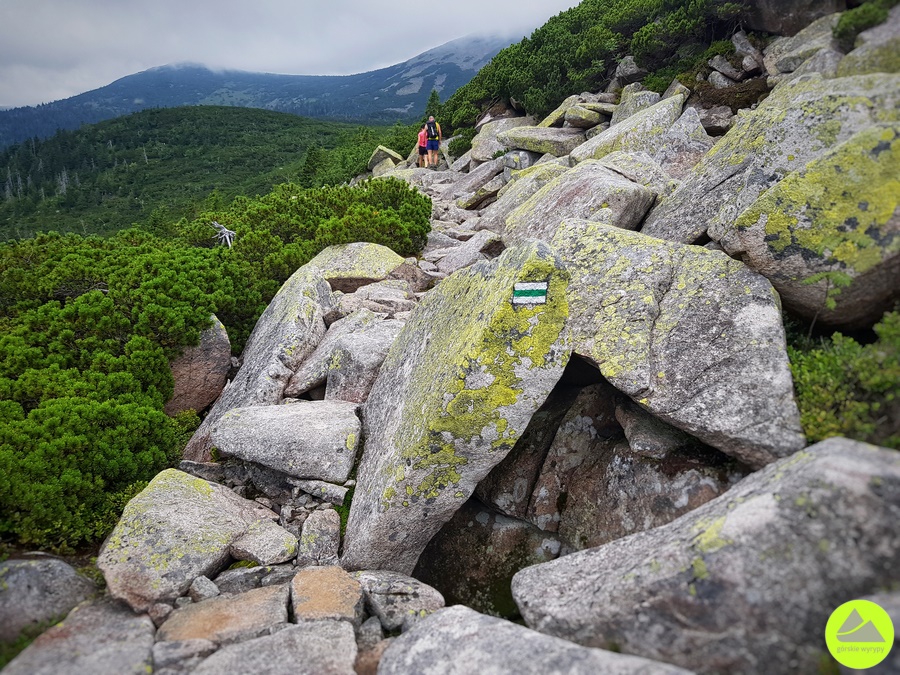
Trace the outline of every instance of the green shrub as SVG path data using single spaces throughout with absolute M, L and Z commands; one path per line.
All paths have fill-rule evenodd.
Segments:
M 833 34 L 845 52 L 853 49 L 856 38 L 860 32 L 880 24 L 887 20 L 889 9 L 900 0 L 866 0 L 861 5 L 842 14 L 833 30 Z
M 479 131 L 473 128 L 463 128 L 458 131 L 457 138 L 450 142 L 448 146 L 448 151 L 451 156 L 456 157 L 460 157 L 471 149 L 472 141 Z
M 109 239 L 52 234 L 0 245 L 0 466 L 0 541 L 64 552 L 99 542 L 111 530 L 128 500 L 158 472 L 175 464 L 200 419 L 193 411 L 170 418 L 161 411 L 174 389 L 168 362 L 186 346 L 196 345 L 213 312 L 225 324 L 234 349 L 239 353 L 262 311 L 288 276 L 327 245 L 365 241 L 384 244 L 405 257 L 421 251 L 430 228 L 431 200 L 397 179 L 367 181 L 359 186 L 309 189 L 293 184 L 279 185 L 263 198 L 237 198 L 231 205 L 173 225 L 174 239 L 164 239 L 139 229 L 124 230 Z M 210 245 L 213 219 L 237 231 L 233 248 Z
M 900 312 L 890 312 L 875 327 L 877 341 L 864 345 L 849 337 L 836 332 L 830 339 L 811 344 L 800 338 L 795 338 L 789 346 L 789 353 L 803 428 L 811 443 L 838 435 L 900 449 L 900 401 L 896 385 L 900 380 Z
M 459 89 L 444 103 L 443 114 L 455 130 L 472 126 L 481 112 L 498 100 L 513 98 L 523 103 L 529 114 L 542 117 L 555 108 L 566 96 L 579 91 L 596 91 L 606 84 L 619 61 L 628 54 L 634 55 L 639 64 L 651 72 L 673 67 L 689 56 L 688 62 L 681 65 L 681 71 L 690 66 L 697 55 L 716 40 L 729 37 L 744 8 L 742 4 L 717 0 L 584 0 L 580 4 L 555 16 L 522 41 L 503 50 L 467 84 Z M 662 87 L 658 79 L 652 83 L 656 89 Z

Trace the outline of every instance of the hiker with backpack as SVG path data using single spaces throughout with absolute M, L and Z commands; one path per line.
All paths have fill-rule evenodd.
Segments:
M 426 161 L 426 166 L 431 166 L 437 168 L 439 161 L 438 152 L 442 138 L 440 125 L 436 122 L 434 116 L 430 116 L 426 125 L 426 132 L 428 157 Z

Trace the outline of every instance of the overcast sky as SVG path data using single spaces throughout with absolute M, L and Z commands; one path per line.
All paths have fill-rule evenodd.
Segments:
M 580 0 L 457 0 L 424 2 L 407 0 L 129 0 L 0 0 L 0 107 L 30 105 L 57 100 L 106 85 L 123 76 L 165 64 L 184 62 L 202 63 L 211 67 L 293 74 L 347 74 L 363 72 L 398 63 L 445 42 L 471 33 L 528 34 L 558 12 L 578 4 Z

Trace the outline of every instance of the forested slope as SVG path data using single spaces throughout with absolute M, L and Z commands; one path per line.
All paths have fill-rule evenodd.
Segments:
M 0 152 L 0 240 L 27 237 L 42 231 L 76 232 L 80 234 L 109 234 L 138 222 L 161 223 L 196 214 L 196 206 L 225 204 L 238 195 L 265 195 L 275 184 L 300 180 L 307 186 L 342 183 L 363 170 L 373 146 L 396 131 L 391 127 L 366 127 L 307 119 L 283 113 L 232 107 L 198 106 L 150 110 L 59 134 L 50 139 L 28 141 Z

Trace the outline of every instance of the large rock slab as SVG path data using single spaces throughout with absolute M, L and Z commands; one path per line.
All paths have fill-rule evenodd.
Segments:
M 658 103 L 662 99 L 659 93 L 645 90 L 643 86 L 637 83 L 626 85 L 621 93 L 620 102 L 611 116 L 610 127 L 615 126 L 635 114 Z
M 569 126 L 578 128 L 587 129 L 593 128 L 606 119 L 598 112 L 576 104 L 567 110 L 565 116 L 565 121 Z
M 325 248 L 301 269 L 310 275 L 320 276 L 325 279 L 333 290 L 352 293 L 365 285 L 391 279 L 404 279 L 414 266 L 389 248 L 378 244 L 363 242 L 336 245 Z
M 495 200 L 499 192 L 505 185 L 507 181 L 506 172 L 506 167 L 502 172 L 480 187 L 475 192 L 464 195 L 456 200 L 456 206 L 464 209 L 473 210 L 483 206 L 487 206 Z
M 810 162 L 859 132 L 878 123 L 900 120 L 900 75 L 870 75 L 866 76 L 825 80 L 819 78 L 803 79 L 781 85 L 755 110 L 741 115 L 735 125 L 700 162 L 677 191 L 650 212 L 641 231 L 647 235 L 692 244 L 707 233 L 715 240 L 720 231 L 731 227 L 738 216 L 755 202 L 761 194 L 778 183 L 791 172 L 801 170 Z
M 104 575 L 111 595 L 126 601 L 137 611 L 145 611 L 158 602 L 170 602 L 185 593 L 195 578 L 202 575 L 213 578 L 241 548 L 241 559 L 252 559 L 263 565 L 283 562 L 296 556 L 297 538 L 273 522 L 278 516 L 259 504 L 237 496 L 229 489 L 170 468 L 160 473 L 126 506 L 119 522 L 101 549 L 97 563 Z
M 404 157 L 398 153 L 382 145 L 378 145 L 372 154 L 368 163 L 367 168 L 369 171 L 373 171 L 375 167 L 387 160 L 391 160 L 395 165 L 405 161 Z
M 519 149 L 542 154 L 550 154 L 556 157 L 562 157 L 570 153 L 585 141 L 585 136 L 583 130 L 575 128 L 564 128 L 560 129 L 545 127 L 520 127 L 500 133 L 498 137 L 499 142 L 509 149 Z
M 497 200 L 481 212 L 480 226 L 484 229 L 500 232 L 504 229 L 507 216 L 526 201 L 545 185 L 566 172 L 569 168 L 553 163 L 546 163 L 529 167 L 512 173 L 511 180 L 499 191 Z
M 563 125 L 565 119 L 565 115 L 568 109 L 580 102 L 581 98 L 578 94 L 567 97 L 554 111 L 547 115 L 537 126 L 542 128 L 559 127 Z
M 283 584 L 250 590 L 235 596 L 220 596 L 189 605 L 175 610 L 160 627 L 157 639 L 162 641 L 207 640 L 219 644 L 238 642 L 273 633 L 285 625 L 289 619 L 287 609 L 290 586 Z
M 733 227 L 716 228 L 717 240 L 731 256 L 740 257 L 748 266 L 770 279 L 787 308 L 805 317 L 845 328 L 871 327 L 900 297 L 900 123 L 873 127 L 857 134 L 770 189 L 736 220 Z
M 893 647 L 887 657 L 880 663 L 864 671 L 869 675 L 891 675 L 900 671 L 900 650 L 896 647 L 900 639 L 896 628 L 900 623 L 900 592 L 894 591 L 892 592 L 881 592 L 860 599 L 878 604 L 888 614 L 895 629 Z M 842 666 L 840 670 L 841 675 L 849 675 L 860 672 L 859 670 L 851 669 Z
M 786 37 L 775 41 L 766 47 L 764 54 L 764 64 L 769 74 L 775 76 L 795 71 L 806 61 L 822 49 L 831 49 L 837 47 L 837 42 L 833 35 L 833 30 L 840 17 L 835 13 L 816 20 L 792 37 Z
M 217 650 L 217 644 L 207 640 L 187 640 L 189 641 L 165 642 L 156 642 L 153 647 L 153 672 L 162 675 L 174 675 L 184 672 L 193 672 L 200 662 Z
M 532 117 L 515 117 L 495 120 L 482 125 L 478 133 L 472 141 L 472 145 L 470 158 L 480 162 L 492 161 L 498 152 L 505 150 L 505 146 L 497 140 L 498 135 L 507 130 L 523 126 L 533 126 L 535 122 Z
M 329 327 L 323 338 L 312 353 L 292 376 L 284 390 L 284 397 L 297 397 L 309 391 L 326 383 L 330 367 L 333 361 L 334 353 L 342 339 L 353 335 L 357 335 L 375 326 L 381 319 L 371 310 L 363 308 L 333 322 Z
M 354 663 L 357 653 L 357 647 L 352 626 L 344 622 L 324 620 L 307 622 L 285 628 L 275 634 L 224 647 L 206 659 L 193 671 L 193 675 L 220 675 L 224 673 L 252 673 L 256 675 L 354 675 Z
M 829 439 L 746 478 L 722 496 L 667 525 L 520 571 L 513 580 L 513 594 L 529 627 L 594 648 L 616 644 L 623 652 L 671 662 L 703 672 L 815 672 L 826 657 L 822 630 L 831 612 L 842 603 L 900 581 L 900 537 L 895 526 L 900 513 L 900 455 L 893 451 L 838 438 Z
M 258 463 L 293 477 L 341 483 L 347 480 L 355 462 L 362 424 L 356 414 L 357 404 L 344 401 L 303 401 L 287 405 L 241 408 L 230 411 L 221 418 L 211 432 L 211 440 L 221 455 Z
M 659 145 L 652 154 L 669 176 L 679 180 L 684 179 L 714 145 L 714 140 L 707 134 L 696 108 L 687 108 L 674 124 L 669 128 L 660 140 Z
M 770 0 L 753 0 L 747 3 L 747 8 L 744 14 L 746 25 L 749 29 L 784 35 L 794 35 L 820 17 L 847 9 L 846 0 Z
M 0 563 L 0 643 L 9 643 L 15 641 L 23 631 L 41 629 L 48 623 L 65 617 L 74 607 L 94 594 L 97 590 L 94 584 L 63 561 L 51 558 L 24 560 L 10 560 Z
M 508 618 L 517 617 L 518 611 L 511 594 L 510 583 L 515 573 L 526 567 L 555 559 L 562 548 L 556 537 L 540 530 L 530 523 L 505 516 L 472 499 L 468 501 L 438 533 L 424 550 L 414 571 L 415 577 L 438 589 L 447 599 L 450 604 L 463 604 L 477 611 Z
M 496 260 L 477 264 L 450 276 L 426 296 L 397 339 L 387 357 L 364 410 L 365 451 L 358 471 L 358 482 L 347 527 L 342 564 L 351 569 L 386 569 L 410 574 L 424 546 L 474 490 L 475 486 L 512 448 L 561 375 L 569 355 L 565 323 L 568 312 L 566 296 L 567 275 L 547 245 L 535 242 L 508 249 Z M 513 295 L 519 283 L 519 298 Z
M 152 651 L 155 629 L 153 623 L 146 615 L 138 616 L 125 604 L 108 599 L 80 604 L 65 620 L 43 633 L 3 669 L 4 675 L 97 675 L 103 673 L 113 673 L 125 675 L 145 675 L 152 667 Z
M 653 192 L 595 161 L 585 161 L 544 186 L 524 203 L 508 215 L 506 221 L 506 236 L 508 241 L 520 241 L 535 238 L 550 242 L 560 222 L 566 218 L 579 218 L 591 220 L 600 214 L 619 228 L 635 229 L 656 200 Z
M 461 246 L 452 248 L 436 263 L 439 271 L 445 274 L 449 274 L 480 261 L 496 257 L 505 247 L 500 236 L 489 230 L 481 230 L 470 239 L 464 242 Z
M 837 73 L 840 77 L 873 73 L 895 73 L 900 72 L 900 6 L 895 6 L 890 10 L 888 20 L 882 24 L 869 29 L 859 34 L 856 41 L 856 48 L 845 56 L 838 66 Z
M 497 176 L 503 172 L 504 167 L 503 158 L 496 158 L 482 164 L 475 169 L 464 175 L 457 181 L 452 184 L 443 195 L 443 198 L 447 200 L 456 200 L 464 196 L 469 197 Z
M 685 99 L 683 95 L 679 94 L 659 102 L 631 116 L 597 135 L 571 151 L 571 159 L 576 162 L 582 162 L 589 159 L 599 159 L 613 151 L 634 152 L 647 152 L 651 154 L 658 148 L 659 140 L 680 117 Z
M 324 315 L 331 303 L 331 288 L 315 269 L 307 265 L 296 271 L 283 285 L 261 316 L 249 338 L 243 354 L 243 364 L 234 380 L 227 386 L 185 448 L 184 459 L 206 463 L 211 458 L 210 430 L 223 415 L 234 408 L 280 403 L 289 378 L 312 352 L 325 333 Z
M 569 296 L 574 350 L 595 365 L 611 384 L 656 416 L 749 465 L 757 468 L 805 447 L 794 396 L 778 297 L 768 280 L 720 252 L 663 241 L 601 223 L 570 220 L 561 224 L 552 243 L 573 275 Z
M 174 384 L 173 394 L 164 407 L 164 412 L 171 416 L 186 410 L 202 411 L 219 397 L 227 381 L 227 377 L 231 367 L 231 345 L 225 328 L 215 315 L 211 315 L 212 326 L 201 332 L 199 346 L 185 348 L 181 355 L 170 363 Z
M 680 184 L 679 180 L 674 180 L 655 159 L 646 153 L 628 153 L 617 151 L 604 156 L 598 161 L 602 165 L 620 174 L 629 180 L 645 187 L 655 194 L 658 199 L 666 196 L 674 192 Z M 665 149 L 661 149 L 656 154 L 665 160 L 667 156 Z M 674 157 L 678 159 L 678 153 L 673 153 Z M 672 164 L 668 163 L 670 169 Z
M 439 672 L 448 675 L 466 675 L 475 672 L 491 675 L 506 673 L 534 674 L 563 673 L 574 675 L 595 675 L 599 673 L 654 675 L 675 675 L 689 672 L 673 666 L 597 649 L 585 649 L 565 640 L 544 635 L 504 620 L 484 615 L 462 606 L 453 606 L 435 613 L 392 642 L 383 655 L 378 669 L 379 675 L 407 675 L 411 673 Z

